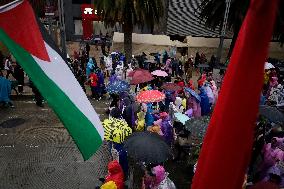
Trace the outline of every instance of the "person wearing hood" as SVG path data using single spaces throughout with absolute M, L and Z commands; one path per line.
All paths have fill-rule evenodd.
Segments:
M 211 88 L 207 82 L 204 86 L 204 91 L 205 89 L 206 94 L 208 97 L 210 106 L 214 104 L 215 102 L 215 100 L 213 92 Z
M 111 75 L 109 79 L 109 83 L 113 83 L 114 81 L 118 80 L 118 78 L 115 72 L 116 71 L 112 71 Z
M 116 184 L 117 188 L 118 189 L 124 189 L 124 175 L 123 170 L 121 166 L 118 161 L 114 160 L 114 161 L 109 162 L 108 167 L 108 174 L 105 179 L 105 183 L 112 181 Z
M 149 188 L 154 189 L 176 189 L 176 187 L 175 185 L 169 177 L 168 178 L 169 173 L 166 172 L 163 166 L 159 165 L 152 169 L 152 173 L 155 175 L 155 179 L 152 187 Z
M 141 132 L 145 130 L 145 118 L 147 110 L 147 106 L 144 102 L 141 106 L 140 111 L 138 111 L 137 115 L 136 126 L 136 130 L 137 132 Z
M 200 104 L 201 108 L 201 116 L 204 116 L 209 115 L 209 114 L 211 110 L 211 109 L 208 96 L 207 95 L 204 87 L 200 87 L 202 88 L 199 88 L 200 92 L 199 97 L 200 95 L 201 100 Z
M 153 123 L 156 125 L 159 125 L 161 129 L 162 134 L 164 139 L 169 146 L 171 146 L 173 142 L 173 128 L 171 124 L 171 121 L 169 116 L 166 112 L 162 112 L 161 114 L 160 112 L 160 119 Z
M 192 117 L 196 118 L 201 117 L 201 111 L 200 102 L 194 97 L 190 95 L 190 96 L 187 101 L 187 110 L 192 110 Z M 187 113 L 189 113 L 188 111 Z
M 215 105 L 218 98 L 218 89 L 216 85 L 215 81 L 211 80 L 210 82 L 210 86 L 212 90 L 214 98 L 214 103 Z
M 173 112 L 183 113 L 185 109 L 185 107 L 181 104 L 183 103 L 183 99 L 180 97 L 176 97 L 173 109 L 175 111 Z
M 100 100 L 105 90 L 104 77 L 104 75 L 100 69 L 97 70 L 98 84 L 98 92 L 99 100 Z
M 90 71 L 95 69 L 95 65 L 92 58 L 89 58 L 89 60 L 87 64 L 86 71 L 86 75 L 87 79 L 88 79 L 91 73 L 92 72 Z
M 93 71 L 95 70 L 91 70 L 87 82 L 88 83 L 90 84 L 92 94 L 92 98 L 94 98 L 98 99 L 98 79 L 97 74 Z
M 152 103 L 148 103 L 147 106 L 147 110 L 145 118 L 146 126 L 146 127 L 151 126 L 152 126 L 154 122 L 154 118 L 153 113 Z

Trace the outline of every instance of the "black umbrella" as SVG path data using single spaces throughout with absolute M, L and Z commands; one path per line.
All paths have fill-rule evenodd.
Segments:
M 284 114 L 275 107 L 270 106 L 266 105 L 263 105 L 259 107 L 259 111 L 260 115 L 261 115 L 265 117 L 270 120 L 270 121 L 275 123 L 279 122 L 283 123 L 284 121 Z
M 158 164 L 164 162 L 171 156 L 171 152 L 170 148 L 164 140 L 158 135 L 154 133 L 148 132 L 137 132 L 132 135 L 124 142 L 124 146 L 129 156 L 140 162 L 144 162 L 147 164 Z

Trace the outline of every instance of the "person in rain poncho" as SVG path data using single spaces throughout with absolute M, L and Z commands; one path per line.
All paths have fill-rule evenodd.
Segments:
M 178 97 L 177 96 L 173 105 L 173 103 L 171 104 L 173 112 L 176 113 L 183 113 L 185 109 L 185 107 L 183 107 L 182 102 L 183 102 L 182 98 Z
M 159 125 L 160 126 L 163 137 L 167 144 L 171 146 L 171 145 L 173 142 L 173 128 L 171 124 L 171 121 L 169 116 L 166 112 L 162 112 L 161 114 L 160 112 L 160 119 L 154 122 L 155 125 Z
M 200 104 L 201 108 L 201 116 L 205 116 L 209 114 L 211 110 L 209 109 L 211 109 L 208 96 L 207 95 L 204 87 L 200 87 L 202 88 L 199 88 L 200 92 L 199 97 L 200 95 L 201 100 Z
M 204 86 L 203 86 L 207 96 L 209 100 L 209 104 L 211 105 L 215 103 L 215 100 L 213 92 L 211 88 L 207 82 Z
M 102 95 L 103 95 L 105 90 L 104 75 L 100 69 L 97 70 L 98 84 L 98 94 L 99 100 L 101 99 Z
M 86 71 L 86 75 L 87 79 L 88 79 L 91 73 L 91 71 L 95 69 L 95 65 L 92 58 L 89 58 L 89 62 L 87 64 Z
M 118 189 L 124 189 L 124 175 L 123 170 L 118 161 L 114 160 L 116 161 L 113 161 L 109 162 L 108 167 L 108 174 L 105 179 L 105 183 L 112 181 L 116 184 L 117 188 Z
M 118 79 L 122 80 L 123 78 L 123 65 L 119 64 L 118 64 L 115 71 L 116 74 Z
M 0 72 L 0 103 L 4 103 L 7 106 L 14 107 L 10 99 L 11 89 L 11 84 L 10 80 L 7 79 L 3 77 L 2 72 Z
M 147 110 L 145 118 L 146 126 L 146 127 L 151 126 L 153 125 L 154 119 L 153 112 L 152 103 L 148 103 L 147 106 Z
M 267 175 L 267 171 L 273 166 L 278 162 L 276 161 L 282 161 L 284 157 L 284 152 L 280 149 L 278 147 L 283 144 L 284 138 L 278 138 L 274 137 L 273 139 L 272 137 L 271 143 L 265 144 L 263 147 L 262 152 L 263 156 L 263 160 L 259 168 L 260 172 L 260 179 L 262 179 Z
M 192 110 L 192 117 L 196 118 L 201 117 L 201 111 L 200 102 L 194 97 L 189 94 L 188 93 L 189 97 L 187 101 L 187 111 L 190 110 Z
M 145 129 L 145 118 L 147 110 L 147 105 L 143 103 L 141 106 L 141 110 L 137 113 L 136 128 L 136 131 L 144 131 Z
M 110 181 L 106 183 L 101 186 L 100 189 L 117 189 L 117 187 L 115 183 L 116 182 Z
M 218 98 L 218 89 L 216 85 L 215 81 L 211 80 L 210 82 L 210 86 L 212 90 L 214 97 L 214 104 L 215 104 Z
M 114 71 L 113 70 L 109 79 L 109 83 L 113 83 L 114 81 L 118 80 L 118 78 Z
M 153 174 L 155 175 L 155 179 L 154 186 L 150 187 L 152 189 L 176 189 L 176 187 L 174 183 L 172 182 L 168 176 L 169 174 L 165 171 L 164 167 L 159 165 L 159 166 L 154 167 L 152 170 Z
M 129 64 L 128 65 L 128 69 L 127 67 L 126 73 L 125 80 L 129 83 L 131 79 L 131 77 L 129 77 L 129 75 L 133 70 L 132 65 L 131 67 L 131 63 Z

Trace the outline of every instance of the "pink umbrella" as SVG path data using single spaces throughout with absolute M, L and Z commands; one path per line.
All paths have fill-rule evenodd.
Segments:
M 165 71 L 161 70 L 156 70 L 151 73 L 151 74 L 156 76 L 163 77 L 167 77 L 168 75 Z
M 142 103 L 144 103 L 159 102 L 165 99 L 165 94 L 157 90 L 149 90 L 147 91 L 143 91 L 138 94 L 136 98 L 137 102 Z
M 141 69 L 137 69 L 139 70 L 136 70 L 133 72 L 132 79 L 130 83 L 132 85 L 136 85 L 142 83 L 144 83 L 150 81 L 154 79 L 150 72 L 147 70 Z

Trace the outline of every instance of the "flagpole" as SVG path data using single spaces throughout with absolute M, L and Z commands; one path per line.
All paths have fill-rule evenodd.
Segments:
M 64 57 L 65 60 L 67 57 L 66 43 L 65 26 L 64 11 L 63 4 L 63 0 L 58 0 L 58 9 L 59 15 L 60 31 L 61 45 L 62 49 L 62 53 Z
M 6 8 L 7 9 L 11 7 L 10 6 L 19 4 L 23 2 L 23 0 L 16 0 L 14 1 L 9 3 L 2 6 L 0 6 L 0 12 L 4 12 Z

